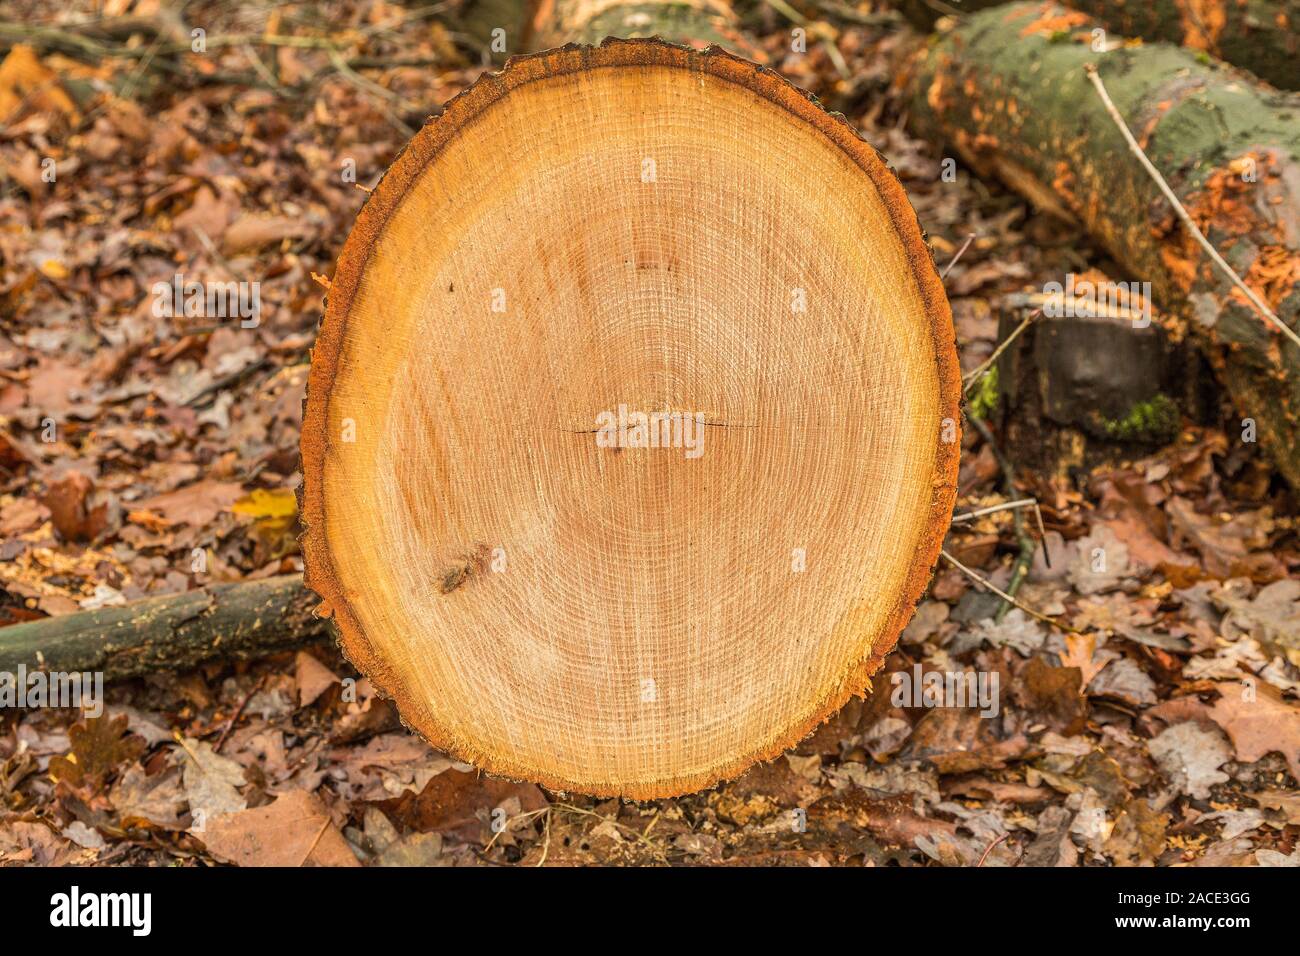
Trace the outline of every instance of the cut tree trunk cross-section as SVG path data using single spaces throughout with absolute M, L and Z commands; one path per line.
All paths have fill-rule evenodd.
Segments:
M 720 50 L 696 51 L 656 41 L 612 41 L 516 59 L 457 98 L 416 136 L 370 198 L 340 256 L 313 361 L 303 432 L 306 577 L 337 621 L 348 656 L 394 698 L 405 720 L 433 742 L 485 769 L 567 790 L 650 798 L 702 788 L 782 752 L 870 682 L 926 586 L 955 500 L 960 386 L 949 307 L 914 214 L 895 175 L 847 125 L 772 73 Z

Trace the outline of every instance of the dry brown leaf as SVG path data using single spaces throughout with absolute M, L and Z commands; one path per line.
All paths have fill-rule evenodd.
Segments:
M 94 483 L 89 477 L 78 471 L 70 471 L 51 483 L 43 497 L 43 503 L 50 511 L 54 527 L 62 540 L 73 542 L 89 542 L 98 537 L 107 527 L 109 516 L 109 502 L 102 500 L 97 502 L 91 497 L 94 493 Z
M 292 791 L 281 796 L 270 805 L 217 816 L 207 822 L 206 830 L 199 835 L 209 852 L 218 859 L 241 866 L 268 866 L 289 867 L 312 866 L 357 867 L 361 865 L 319 799 L 313 794 L 302 791 Z
M 1088 685 L 1088 693 L 1093 696 L 1116 700 L 1132 708 L 1138 709 L 1157 703 L 1155 684 L 1143 669 L 1131 658 L 1121 657 L 1106 665 Z
M 1230 779 L 1218 769 L 1232 757 L 1231 752 L 1221 733 L 1212 727 L 1205 728 L 1192 720 L 1172 725 L 1149 742 L 1148 749 L 1168 780 L 1182 792 L 1198 799 L 1207 799 L 1211 794 L 1211 788 Z
M 1066 651 L 1059 655 L 1062 667 L 1079 668 L 1082 685 L 1086 687 L 1108 662 L 1105 658 L 1094 662 L 1096 647 L 1096 634 L 1075 634 L 1065 635 Z
M 1230 520 L 1220 521 L 1197 512 L 1191 502 L 1175 495 L 1167 504 L 1168 514 L 1178 537 L 1186 540 L 1200 553 L 1210 574 L 1218 578 L 1249 577 L 1257 581 L 1271 581 L 1285 576 L 1285 569 L 1277 557 L 1266 550 L 1271 522 L 1264 510 L 1233 515 Z
M 245 809 L 246 801 L 237 788 L 245 784 L 245 774 L 240 764 L 215 752 L 211 744 L 192 738 L 183 738 L 181 742 L 184 755 L 182 780 L 196 828 L 204 826 L 213 816 Z
M 89 718 L 69 729 L 70 753 L 50 760 L 49 771 L 51 778 L 77 788 L 98 789 L 108 774 L 123 764 L 136 759 L 142 754 L 145 746 L 143 739 L 128 732 L 128 718 L 125 714 L 114 717 Z
M 467 841 L 483 837 L 492 812 L 512 799 L 517 800 L 521 812 L 526 813 L 546 807 L 548 803 L 542 791 L 533 784 L 512 782 L 453 769 L 449 769 L 431 778 L 419 795 L 408 792 L 399 797 L 378 804 L 396 825 L 404 829 L 455 835 Z
M 109 796 L 117 811 L 122 827 L 137 828 L 147 825 L 174 830 L 182 829 L 180 818 L 188 803 L 180 784 L 180 774 L 172 767 L 151 777 L 140 766 L 131 766 L 117 783 Z
M 51 511 L 36 498 L 19 498 L 0 508 L 0 537 L 13 537 L 35 529 L 51 517 Z
M 77 113 L 75 104 L 59 84 L 58 75 L 42 63 L 32 48 L 24 44 L 15 44 L 0 66 L 0 122 L 13 122 L 22 109 L 38 112 L 52 112 L 75 117 Z
M 1256 803 L 1264 809 L 1276 811 L 1283 815 L 1287 824 L 1300 825 L 1300 793 L 1284 790 L 1266 790 L 1252 796 Z
M 296 679 L 300 707 L 307 707 L 320 697 L 328 688 L 339 682 L 340 678 L 312 655 L 306 652 L 298 652 L 296 659 Z
M 185 524 L 197 527 L 201 527 L 209 523 L 241 497 L 244 489 L 238 483 L 217 481 L 208 479 L 135 503 L 133 512 L 129 517 L 134 523 L 147 524 L 147 521 L 138 520 L 140 512 L 156 517 L 169 526 Z
M 1035 655 L 1019 673 L 1019 681 L 1014 690 L 1015 699 L 1037 720 L 1041 720 L 1065 736 L 1071 736 L 1082 729 L 1085 720 L 1086 702 L 1082 694 L 1082 675 L 1079 667 L 1053 667 L 1041 657 Z
M 264 217 L 249 215 L 244 215 L 226 228 L 222 242 L 223 251 L 229 255 L 251 250 L 292 237 L 301 237 L 309 231 L 307 224 L 300 220 L 279 216 Z
M 1145 799 L 1137 798 L 1129 802 L 1120 815 L 1104 849 L 1117 866 L 1152 866 L 1165 849 L 1167 828 L 1171 819 L 1170 815 L 1153 810 Z
M 1235 749 L 1237 760 L 1253 763 L 1274 750 L 1283 754 L 1293 778 L 1300 781 L 1300 709 L 1284 701 L 1279 692 L 1268 684 L 1256 684 L 1250 694 L 1245 692 L 1245 686 L 1229 682 L 1218 685 L 1221 696 L 1209 710 L 1209 715 L 1229 736 Z

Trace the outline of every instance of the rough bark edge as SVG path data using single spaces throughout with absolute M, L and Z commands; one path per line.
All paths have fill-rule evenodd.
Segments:
M 856 695 L 864 694 L 911 617 L 932 576 L 955 503 L 959 462 L 961 385 L 950 306 L 919 222 L 900 181 L 878 151 L 859 136 L 841 115 L 826 112 L 814 98 L 770 70 L 713 46 L 701 51 L 655 39 L 627 40 L 608 38 L 598 47 L 571 44 L 546 52 L 512 57 L 501 72 L 486 74 L 449 102 L 441 116 L 431 119 L 404 148 L 363 207 L 339 257 L 312 358 L 301 438 L 303 472 L 301 541 L 307 585 L 323 598 L 318 614 L 335 616 L 343 654 L 396 704 L 403 722 L 437 747 L 494 775 L 534 781 L 551 790 L 645 799 L 669 797 L 710 788 L 794 746 Z M 928 529 L 918 545 L 894 609 L 867 657 L 851 666 L 836 688 L 813 707 L 814 716 L 716 769 L 636 785 L 573 781 L 498 755 L 483 753 L 445 730 L 423 704 L 408 694 L 401 678 L 378 656 L 351 609 L 332 562 L 325 529 L 323 472 L 328 447 L 328 401 L 336 375 L 348 316 L 371 251 L 411 184 L 462 126 L 515 89 L 535 81 L 592 69 L 657 65 L 699 71 L 746 88 L 818 129 L 862 169 L 876 188 L 903 243 L 930 319 L 939 384 L 939 420 L 951 419 L 958 430 L 956 441 L 937 443 Z

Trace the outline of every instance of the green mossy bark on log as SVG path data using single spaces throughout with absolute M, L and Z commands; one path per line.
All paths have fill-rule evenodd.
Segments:
M 332 635 L 330 622 L 313 615 L 319 599 L 304 586 L 301 575 L 286 575 L 262 580 L 216 584 L 186 592 L 0 628 L 0 671 L 15 673 L 20 663 L 28 669 L 69 672 L 102 671 L 107 679 L 122 679 L 161 669 L 188 669 L 211 659 L 249 659 Z
M 1268 82 L 1285 89 L 1300 89 L 1300 0 L 1119 0 L 1077 0 L 1071 5 L 1098 18 L 1107 28 L 1125 36 L 1139 37 L 1151 41 L 1165 41 L 1200 51 L 1250 71 Z
M 1164 45 L 1126 47 L 1099 54 L 1090 49 L 1092 20 L 1056 4 L 1020 3 L 977 13 L 928 46 L 911 66 L 913 120 L 918 131 L 947 140 L 976 171 L 996 175 L 1036 203 L 1079 221 L 1134 279 L 1152 282 L 1155 302 L 1180 317 L 1165 319 L 1176 336 L 1191 331 L 1243 416 L 1255 419 L 1266 448 L 1289 483 L 1300 488 L 1300 351 L 1250 306 L 1187 232 L 1128 148 L 1085 74 L 1085 64 L 1095 63 L 1119 111 L 1203 232 L 1226 260 L 1293 330 L 1300 325 L 1300 94 L 1283 94 L 1232 71 L 1206 66 L 1192 53 Z
M 1300 0 L 1071 0 L 1068 6 L 1094 16 L 1106 30 L 1125 36 L 1172 43 L 1196 50 L 1248 70 L 1268 82 L 1283 89 L 1300 89 Z M 943 14 L 943 8 L 926 0 L 894 0 L 895 5 L 914 26 L 928 32 Z M 965 0 L 951 4 L 958 12 L 973 12 L 1003 4 L 1006 0 Z

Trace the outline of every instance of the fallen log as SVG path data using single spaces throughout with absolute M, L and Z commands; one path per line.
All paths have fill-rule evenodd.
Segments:
M 1111 30 L 1121 35 L 1168 42 L 1199 51 L 1247 70 L 1275 86 L 1286 89 L 1300 89 L 1300 0 L 1114 0 L 1077 0 L 1074 6 L 1097 17 Z
M 1038 204 L 1080 224 L 1138 281 L 1149 281 L 1174 336 L 1193 335 L 1245 420 L 1250 418 L 1282 476 L 1300 488 L 1300 349 L 1260 315 L 1209 259 L 1132 154 L 1087 78 L 1084 65 L 1095 63 L 1114 102 L 1197 225 L 1243 279 L 1293 331 L 1300 322 L 1300 95 L 1278 93 L 1237 73 L 1204 64 L 1193 54 L 1167 45 L 1125 47 L 1098 54 L 1090 46 L 1091 19 L 1055 4 L 1019 3 L 974 14 L 920 53 L 910 78 L 914 128 L 948 141 L 974 170 L 996 176 Z
M 695 46 L 718 44 L 740 54 L 753 57 L 758 45 L 740 29 L 735 13 L 726 0 L 540 0 L 536 3 L 528 45 L 536 51 L 571 43 L 597 44 L 606 37 L 637 38 L 658 37 Z
M 1119 36 L 1136 37 L 1155 42 L 1167 42 L 1195 50 L 1245 69 L 1281 89 L 1300 89 L 1300 0 L 1105 0 L 1070 0 L 1068 6 L 1095 17 L 1099 25 Z M 916 28 L 928 32 L 944 14 L 967 13 L 1004 4 L 1005 0 L 961 0 L 950 5 L 941 0 L 893 0 L 900 11 Z
M 462 94 L 414 138 L 368 200 L 339 258 L 313 359 L 302 434 L 306 579 L 338 623 L 347 656 L 395 700 L 406 722 L 440 747 L 491 771 L 564 790 L 654 798 L 706 787 L 780 753 L 869 684 L 926 586 L 951 515 L 956 480 L 960 387 L 949 307 L 904 189 L 871 146 L 775 74 L 727 53 L 642 40 L 573 46 L 519 59 Z M 577 17 L 564 32 L 588 36 Z
M 257 581 L 213 584 L 190 591 L 0 628 L 0 672 L 15 673 L 21 664 L 29 671 L 102 672 L 108 680 L 127 678 L 155 670 L 191 668 L 212 659 L 249 659 L 330 636 L 329 622 L 313 614 L 318 598 L 305 588 L 300 575 L 284 575 Z
M 486 46 L 494 62 L 501 63 L 510 55 L 528 51 L 534 52 L 571 43 L 597 44 L 607 36 L 628 39 L 656 37 L 699 48 L 715 44 L 752 59 L 763 60 L 760 46 L 742 27 L 728 0 L 527 0 L 474 0 L 462 11 L 461 19 L 467 33 Z

